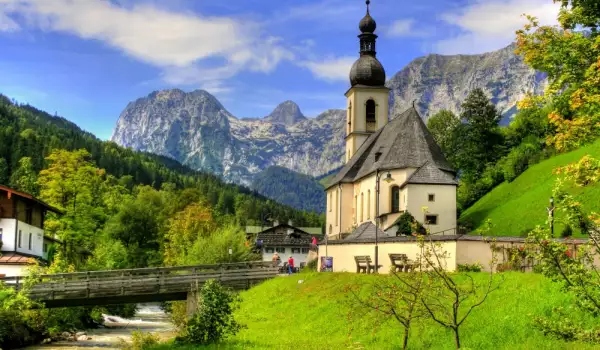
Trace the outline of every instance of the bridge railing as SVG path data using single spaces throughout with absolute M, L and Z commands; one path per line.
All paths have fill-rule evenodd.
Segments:
M 199 285 L 210 279 L 216 279 L 233 288 L 246 288 L 263 280 L 274 277 L 278 272 L 278 268 L 271 262 L 251 262 L 205 265 L 127 269 L 52 274 L 38 276 L 28 293 L 33 299 L 46 300 L 77 298 L 103 297 L 157 293 L 168 293 L 189 291 L 194 284 Z M 19 289 L 23 288 L 24 277 L 5 277 L 0 279 L 9 285 Z

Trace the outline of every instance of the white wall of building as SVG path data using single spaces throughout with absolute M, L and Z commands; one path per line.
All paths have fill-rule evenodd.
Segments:
M 26 265 L 8 264 L 0 264 L 0 275 L 4 275 L 7 277 L 19 276 L 23 276 L 27 275 L 27 270 L 28 266 Z
M 281 265 L 288 261 L 289 257 L 292 256 L 294 260 L 295 267 L 300 267 L 300 263 L 308 263 L 308 253 L 302 253 L 302 247 L 294 247 L 286 246 L 278 248 L 285 248 L 285 253 L 278 253 L 281 260 Z M 267 253 L 267 248 L 271 247 L 264 247 L 262 250 L 262 257 L 263 261 L 272 261 L 272 259 L 274 252 Z M 300 249 L 300 253 L 292 253 L 292 248 L 296 248 Z M 305 249 L 309 249 L 306 246 Z
M 0 229 L 2 229 L 2 240 L 3 244 L 1 250 L 4 251 L 15 251 L 15 231 L 16 219 L 12 219 L 2 218 L 0 221 Z
M 20 221 L 19 220 L 17 228 L 17 245 L 16 252 L 21 253 L 43 257 L 43 238 L 44 230 L 37 227 L 29 225 Z M 21 243 L 20 248 L 18 242 L 19 238 L 19 231 L 21 235 Z M 31 234 L 31 249 L 29 249 L 29 238 Z
M 408 210 L 420 223 L 425 223 L 425 214 L 422 210 L 423 207 L 427 207 L 427 213 L 431 215 L 438 215 L 437 225 L 433 225 L 427 226 L 432 234 L 454 229 L 457 227 L 456 194 L 456 186 L 450 185 L 424 185 L 410 184 L 407 186 L 408 194 Z M 430 202 L 428 197 L 430 193 L 434 195 L 434 201 Z M 453 234 L 453 232 L 446 232 L 446 234 Z

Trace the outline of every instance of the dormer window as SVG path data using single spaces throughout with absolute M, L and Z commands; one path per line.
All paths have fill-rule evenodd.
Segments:
M 383 153 L 379 151 L 375 153 L 375 162 L 378 162 L 380 157 L 382 154 Z

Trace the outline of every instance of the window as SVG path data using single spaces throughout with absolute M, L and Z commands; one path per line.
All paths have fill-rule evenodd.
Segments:
M 354 222 L 357 223 L 358 219 L 358 196 L 356 195 L 354 196 L 355 201 L 354 206 Z
M 301 250 L 300 248 L 291 248 L 291 253 L 294 254 L 300 254 Z
M 43 252 L 46 253 L 48 252 L 48 245 L 49 244 L 45 243 L 43 245 Z
M 348 109 L 348 129 L 347 134 L 350 134 L 352 130 L 351 126 L 352 124 L 352 105 L 350 102 Z
M 302 248 L 302 254 L 308 254 L 309 252 L 309 248 Z
M 270 247 L 266 247 L 268 248 L 265 248 L 265 252 L 268 253 L 274 253 L 274 248 Z
M 332 196 L 333 192 L 331 191 L 329 194 L 329 212 L 333 211 L 332 210 L 333 203 L 332 198 L 333 200 Z
M 435 194 L 428 194 L 428 201 L 431 202 L 435 202 Z
M 367 199 L 367 218 L 369 221 L 370 217 L 371 210 L 370 207 L 370 200 L 371 196 L 370 194 L 370 190 L 368 190 Z
M 332 231 L 332 226 L 330 223 L 329 228 L 329 234 L 330 236 L 333 232 Z
M 26 223 L 31 225 L 32 223 L 33 209 L 31 207 L 27 207 L 26 210 Z
M 374 100 L 370 99 L 366 102 L 366 123 L 368 124 L 372 123 L 376 123 L 376 105 Z
M 365 194 L 361 193 L 361 200 L 360 221 L 363 222 L 364 220 L 364 209 L 365 211 L 364 202 L 364 195 Z
M 0 228 L 0 244 L 2 242 L 3 232 L 3 228 Z
M 18 247 L 21 248 L 22 246 L 22 232 L 23 231 L 19 230 L 18 237 Z
M 339 219 L 338 215 L 339 211 L 338 212 L 339 202 L 339 196 L 338 189 L 336 189 L 335 196 L 336 194 L 335 204 L 336 202 L 335 209 L 336 213 L 335 214 L 335 225 L 337 228 Z
M 277 247 L 275 248 L 277 252 L 277 253 L 281 253 L 281 254 L 285 253 L 286 249 L 283 247 Z
M 28 242 L 28 249 L 31 250 L 32 250 L 32 233 L 29 233 Z
M 438 216 L 436 215 L 431 215 L 429 214 L 425 216 L 425 224 L 430 225 L 437 225 L 438 223 Z
M 391 211 L 392 213 L 396 213 L 400 211 L 399 201 L 400 189 L 398 186 L 393 186 L 391 189 Z

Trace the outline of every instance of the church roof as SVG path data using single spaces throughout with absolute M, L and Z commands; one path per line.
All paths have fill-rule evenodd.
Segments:
M 382 171 L 395 169 L 414 168 L 418 169 L 410 178 L 408 183 L 437 184 L 456 184 L 454 170 L 447 160 L 415 108 L 411 107 L 404 112 L 397 115 L 383 127 L 367 139 L 348 162 L 325 188 L 331 187 L 339 183 L 352 183 L 373 173 L 378 169 Z
M 371 239 L 375 239 L 376 226 L 371 222 L 369 221 L 362 224 L 355 229 L 351 234 L 347 236 L 344 240 L 352 240 Z M 379 228 L 377 228 L 378 238 L 391 237 L 391 236 Z

